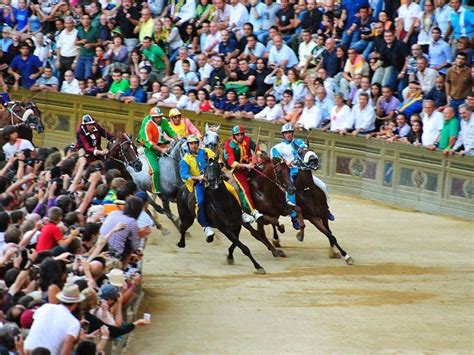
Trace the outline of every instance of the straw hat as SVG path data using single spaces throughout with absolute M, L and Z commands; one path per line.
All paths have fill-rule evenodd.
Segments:
M 124 285 L 124 274 L 123 270 L 119 269 L 112 269 L 107 275 L 108 278 L 111 285 L 118 287 L 123 287 Z
M 81 294 L 81 293 L 78 286 L 74 284 L 66 284 L 63 288 L 63 290 L 56 295 L 56 298 L 60 301 L 64 303 L 78 303 L 82 302 L 85 298 L 85 296 Z

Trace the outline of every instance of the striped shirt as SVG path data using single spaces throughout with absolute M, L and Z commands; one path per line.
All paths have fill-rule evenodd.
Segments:
M 100 230 L 101 235 L 104 235 L 111 231 L 117 224 L 122 223 L 126 224 L 125 228 L 112 234 L 108 242 L 109 248 L 113 251 L 123 255 L 127 241 L 133 250 L 137 250 L 140 246 L 139 229 L 136 219 L 123 214 L 123 211 L 112 211 L 106 218 Z

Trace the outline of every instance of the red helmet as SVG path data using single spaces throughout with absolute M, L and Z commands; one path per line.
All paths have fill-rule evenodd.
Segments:
M 243 126 L 237 125 L 232 128 L 232 135 L 241 134 L 245 134 L 245 128 Z

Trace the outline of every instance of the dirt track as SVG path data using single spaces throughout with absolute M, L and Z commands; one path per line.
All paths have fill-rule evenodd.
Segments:
M 342 247 L 355 258 L 355 265 L 348 267 L 342 259 L 328 259 L 328 240 L 313 227 L 308 227 L 304 243 L 298 242 L 288 220 L 284 220 L 288 231 L 281 238 L 287 258 L 275 259 L 263 246 L 244 233 L 241 239 L 250 247 L 256 259 L 267 271 L 267 275 L 255 275 L 251 264 L 242 253 L 235 251 L 236 265 L 226 265 L 227 240 L 220 236 L 212 245 L 205 243 L 201 229 L 194 225 L 185 250 L 175 247 L 178 236 L 174 234 L 152 238 L 158 245 L 147 245 L 144 282 L 146 294 L 140 312 L 152 313 L 152 326 L 135 330 L 130 341 L 127 354 L 211 353 L 338 353 L 411 352 L 472 353 L 474 342 L 474 241 L 474 223 L 466 221 L 395 209 L 359 199 L 333 195 L 330 206 L 337 219 L 332 228 Z

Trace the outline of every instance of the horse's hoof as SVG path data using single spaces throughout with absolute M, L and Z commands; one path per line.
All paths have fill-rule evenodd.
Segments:
M 285 233 L 285 226 L 283 224 L 279 224 L 277 228 L 280 233 Z
M 163 227 L 161 230 L 160 230 L 163 236 L 166 236 L 171 234 L 171 231 L 168 229 Z
M 345 260 L 348 265 L 353 265 L 355 261 L 354 258 L 352 258 L 348 253 L 345 257 Z
M 266 274 L 266 272 L 264 268 L 262 267 L 261 267 L 257 269 L 255 273 L 258 274 Z
M 273 246 L 277 248 L 281 247 L 279 239 L 273 239 L 272 242 Z
M 297 232 L 296 237 L 297 240 L 301 242 L 303 242 L 304 238 L 304 234 L 300 232 Z
M 183 241 L 181 241 L 177 243 L 177 246 L 180 248 L 184 248 L 186 247 L 186 243 Z
M 212 236 L 208 236 L 206 239 L 207 244 L 208 243 L 212 243 L 214 240 L 214 235 L 210 235 Z
M 225 258 L 227 259 L 227 264 L 229 265 L 233 265 L 234 263 L 234 258 L 230 258 L 229 257 Z
M 276 257 L 286 257 L 286 254 L 281 250 L 277 249 L 275 253 L 273 254 L 275 258 Z
M 329 250 L 329 258 L 334 259 L 336 259 L 341 258 L 341 254 L 339 252 L 335 251 L 331 248 Z

